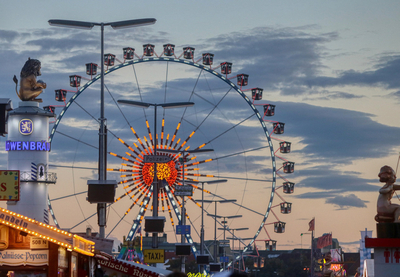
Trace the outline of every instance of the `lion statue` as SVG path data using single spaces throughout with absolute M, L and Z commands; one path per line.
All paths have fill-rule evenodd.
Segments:
M 46 87 L 46 83 L 40 80 L 37 81 L 36 78 L 37 76 L 41 76 L 41 62 L 36 59 L 30 59 L 29 57 L 22 69 L 20 74 L 21 80 L 19 93 L 17 90 L 18 84 L 18 80 L 14 74 L 13 80 L 16 84 L 16 92 L 19 98 L 23 101 L 31 101 L 42 102 L 42 99 L 37 98 L 43 91 Z

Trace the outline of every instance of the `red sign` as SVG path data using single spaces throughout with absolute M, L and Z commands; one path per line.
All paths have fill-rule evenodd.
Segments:
M 97 259 L 98 264 L 99 264 L 103 267 L 111 269 L 125 274 L 130 276 L 147 277 L 157 277 L 160 275 L 159 274 L 152 271 L 141 268 L 132 264 L 123 263 L 123 262 L 114 259 L 110 260 Z

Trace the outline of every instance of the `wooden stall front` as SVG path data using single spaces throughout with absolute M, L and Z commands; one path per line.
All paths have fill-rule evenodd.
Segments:
M 68 232 L 43 223 L 5 209 L 0 209 L 0 277 L 10 276 L 11 277 L 33 276 L 38 277 L 56 276 L 63 277 L 71 276 L 75 277 L 86 276 L 90 276 L 90 261 L 94 254 L 94 242 Z

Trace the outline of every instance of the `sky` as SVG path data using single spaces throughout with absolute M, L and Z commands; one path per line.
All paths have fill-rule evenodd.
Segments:
M 140 18 L 157 18 L 157 24 L 149 26 L 122 30 L 105 29 L 105 53 L 114 53 L 121 60 L 122 47 L 134 47 L 138 55 L 142 54 L 142 44 L 153 43 L 157 54 L 162 53 L 162 44 L 171 43 L 176 44 L 176 53 L 180 53 L 185 46 L 195 47 L 195 60 L 200 59 L 202 53 L 214 53 L 214 66 L 229 60 L 233 65 L 231 77 L 241 73 L 249 74 L 249 85 L 243 89 L 259 87 L 264 89 L 263 99 L 259 103 L 276 104 L 276 113 L 273 119 L 285 123 L 285 133 L 278 138 L 292 142 L 292 152 L 284 158 L 295 162 L 295 173 L 283 176 L 295 184 L 295 194 L 280 195 L 293 204 L 291 213 L 287 215 L 276 214 L 280 220 L 286 222 L 286 233 L 276 234 L 267 228 L 268 236 L 263 229 L 260 239 L 271 238 L 278 241 L 277 249 L 310 248 L 310 237 L 300 235 L 308 232 L 308 222 L 314 217 L 316 224 L 315 237 L 331 231 L 345 251 L 357 251 L 361 230 L 375 230 L 376 201 L 380 184 L 377 175 L 381 166 L 388 165 L 396 169 L 400 148 L 400 128 L 399 117 L 400 83 L 397 74 L 400 68 L 399 41 L 398 36 L 400 5 L 398 1 L 254 1 L 129 1 L 71 1 L 54 4 L 50 1 L 37 1 L 34 6 L 29 1 L 20 1 L 18 7 L 9 1 L 0 0 L 3 12 L 0 22 L 0 56 L 2 60 L 0 70 L 0 83 L 3 88 L 2 98 L 11 98 L 16 108 L 18 102 L 12 77 L 18 75 L 28 57 L 42 61 L 42 77 L 48 87 L 42 95 L 45 102 L 40 106 L 63 104 L 54 100 L 54 89 L 74 90 L 68 86 L 68 76 L 76 74 L 91 78 L 84 73 L 84 64 L 88 62 L 100 63 L 100 30 L 95 27 L 92 31 L 52 27 L 46 22 L 50 19 L 65 19 L 82 21 L 109 22 Z M 134 76 L 131 69 L 122 69 L 109 77 L 107 83 L 118 99 L 131 97 L 138 101 L 139 78 L 143 101 L 153 101 L 160 91 L 165 92 L 168 82 L 168 101 L 178 101 L 195 90 L 196 108 L 185 111 L 165 112 L 170 121 L 165 123 L 172 131 L 180 114 L 186 118 L 182 133 L 198 125 L 227 90 L 210 75 L 202 74 L 190 67 L 173 63 L 168 64 L 167 75 L 165 65 L 149 65 L 138 66 Z M 271 195 L 270 182 L 258 189 L 259 182 L 250 179 L 268 178 L 271 170 L 269 150 L 265 148 L 267 142 L 260 123 L 248 120 L 233 131 L 231 135 L 212 144 L 216 151 L 210 157 L 217 158 L 243 150 L 264 147 L 261 151 L 219 160 L 218 165 L 206 165 L 200 170 L 219 176 L 229 175 L 229 190 L 221 184 L 211 190 L 228 199 L 232 197 L 260 213 L 264 213 Z M 49 188 L 50 195 L 67 194 L 64 189 L 79 192 L 78 184 L 84 187 L 87 179 L 96 178 L 95 153 L 62 135 L 56 135 L 49 163 L 57 165 L 58 181 L 54 188 Z M 252 110 L 243 100 L 229 92 L 217 111 L 199 129 L 202 133 L 191 140 L 192 148 L 250 116 Z M 86 118 L 81 108 L 71 107 L 63 121 L 65 132 L 76 134 L 81 139 L 94 140 L 97 131 L 91 118 Z M 252 237 L 260 224 L 251 214 L 236 206 L 235 213 L 243 213 L 243 217 L 229 222 L 231 228 L 250 227 L 250 231 L 241 231 L 241 238 Z M 124 119 L 119 119 L 115 107 L 107 113 L 108 124 L 114 128 L 111 140 L 130 135 Z M 151 124 L 153 120 L 152 111 L 132 110 L 122 106 L 133 125 L 143 126 L 145 114 Z M 90 110 L 98 84 L 93 84 L 78 102 Z M 200 223 L 200 210 L 189 205 L 189 214 L 198 230 Z M 59 218 L 66 225 L 73 221 L 74 213 L 60 213 Z M 213 220 L 206 218 L 206 239 L 212 239 Z M 7 169 L 6 152 L 2 143 L 0 168 Z M 232 209 L 220 204 L 217 210 L 229 216 Z M 117 220 L 121 215 L 121 211 L 110 211 L 109 220 Z M 110 167 L 118 168 L 121 160 L 109 158 Z M 79 200 L 80 213 L 86 213 L 83 194 Z M 120 239 L 126 228 L 112 235 Z M 71 164 L 89 169 L 70 169 Z M 116 142 L 116 151 L 125 151 Z M 207 209 L 210 214 L 215 211 L 210 204 Z M 82 224 L 88 224 L 96 228 L 96 221 Z M 198 236 L 193 232 L 193 239 L 198 242 Z M 245 175 L 246 182 L 237 181 Z M 198 87 L 192 88 L 197 77 Z M 146 135 L 145 127 L 140 136 Z M 256 244 L 262 248 L 263 241 Z M 56 115 L 62 110 L 58 106 Z M 275 198 L 274 205 L 281 200 Z M 200 154 L 198 160 L 205 160 Z

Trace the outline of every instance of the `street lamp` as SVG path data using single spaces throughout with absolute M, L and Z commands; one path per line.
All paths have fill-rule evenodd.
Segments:
M 200 247 L 200 254 L 202 255 L 206 254 L 204 252 L 204 184 L 211 184 L 224 183 L 228 181 L 225 179 L 221 179 L 217 180 L 214 180 L 198 182 L 202 184 L 202 197 L 201 202 L 202 207 L 201 222 L 201 229 L 200 240 L 201 238 Z M 195 201 L 198 202 L 198 200 Z
M 244 228 L 229 228 L 228 226 L 227 230 L 230 231 L 232 231 L 232 236 L 234 237 L 230 238 L 226 238 L 228 239 L 232 239 L 233 240 L 232 243 L 232 248 L 234 251 L 234 240 L 237 239 L 235 235 L 234 234 L 235 231 L 239 231 L 248 230 L 250 229 L 246 227 Z
M 147 18 L 143 19 L 139 19 L 104 23 L 102 23 L 66 20 L 52 19 L 47 22 L 52 26 L 86 29 L 91 29 L 95 26 L 101 26 L 101 82 L 100 105 L 100 115 L 99 122 L 100 120 L 99 137 L 99 150 L 98 173 L 98 184 L 106 184 L 107 182 L 106 170 L 107 162 L 107 150 L 106 152 L 107 134 L 106 119 L 104 116 L 104 26 L 110 26 L 114 29 L 128 28 L 133 27 L 154 24 L 157 20 L 153 18 Z M 100 238 L 105 238 L 106 212 L 106 203 L 98 203 L 97 205 L 98 214 L 99 234 Z
M 191 153 L 195 154 L 196 153 L 201 153 L 212 152 L 215 150 L 213 149 L 195 149 L 191 151 L 187 151 L 183 150 L 183 151 L 172 149 L 162 149 L 159 151 L 163 152 L 172 153 L 181 153 L 182 155 L 182 187 L 185 186 L 185 174 L 184 176 L 185 170 L 184 165 L 185 161 L 185 157 L 187 153 Z M 184 196 L 186 195 L 182 195 L 182 211 L 181 220 L 180 224 L 183 226 L 186 225 L 186 219 L 185 215 L 186 215 L 185 205 L 185 201 Z M 181 261 L 182 259 L 181 267 L 182 267 L 181 271 L 185 273 L 185 256 L 182 256 Z M 181 243 L 184 244 L 185 242 L 185 235 L 182 231 L 181 238 Z M 202 250 L 200 250 L 200 253 L 203 254 Z M 192 183 L 197 183 L 197 181 L 195 182 L 192 181 Z
M 302 233 L 300 234 L 301 238 L 301 250 L 302 248 L 302 238 L 304 234 L 310 234 L 310 235 L 313 233 L 309 232 L 305 232 L 307 233 Z
M 189 107 L 195 104 L 192 102 L 180 102 L 168 103 L 156 104 L 137 101 L 125 100 L 118 100 L 117 102 L 121 104 L 131 105 L 136 107 L 147 108 L 154 105 L 154 132 L 153 141 L 154 151 L 153 153 L 155 157 L 157 154 L 157 147 L 156 143 L 157 143 L 156 137 L 157 129 L 157 107 L 159 106 L 165 109 L 172 108 Z M 157 162 L 154 162 L 154 167 L 153 190 L 153 216 L 154 218 L 158 217 L 158 191 L 157 168 Z M 154 248 L 158 248 L 158 233 L 153 233 L 152 246 Z
M 243 216 L 241 215 L 235 215 L 231 216 L 220 216 L 220 218 L 223 218 L 223 221 L 220 222 L 223 224 L 223 228 L 218 228 L 219 230 L 223 230 L 223 238 L 224 244 L 226 243 L 226 239 L 225 234 L 226 228 L 227 230 L 226 223 L 227 223 L 226 219 L 239 218 Z M 223 247 L 224 252 L 223 250 L 224 259 L 223 264 L 223 268 L 225 271 L 225 258 L 226 254 L 225 249 L 225 244 Z M 229 247 L 229 244 L 228 245 Z
M 242 270 L 241 269 L 241 261 L 244 265 L 243 256 L 243 250 L 240 249 L 240 243 L 239 246 L 238 252 L 240 256 L 240 259 L 238 263 L 238 268 L 239 274 Z M 234 241 L 235 240 L 243 241 L 247 240 L 251 240 L 255 239 L 253 237 L 249 238 L 243 238 L 241 237 L 239 238 L 233 235 L 235 237 L 230 237 L 226 238 Z M 235 230 L 242 229 L 243 228 L 239 228 Z M 243 229 L 247 229 L 249 228 L 245 228 Z M 234 269 L 234 264 L 233 267 Z M 231 228 L 230 230 L 232 230 Z
M 217 249 L 216 236 L 217 228 L 216 226 L 217 218 L 222 218 L 221 216 L 217 216 L 217 203 L 230 203 L 238 201 L 235 199 L 231 199 L 229 200 L 203 200 L 203 202 L 208 203 L 215 203 L 215 213 L 214 215 L 208 214 L 206 215 L 209 216 L 214 217 L 215 222 L 214 227 L 214 259 L 215 263 L 217 261 L 216 256 L 217 258 Z

